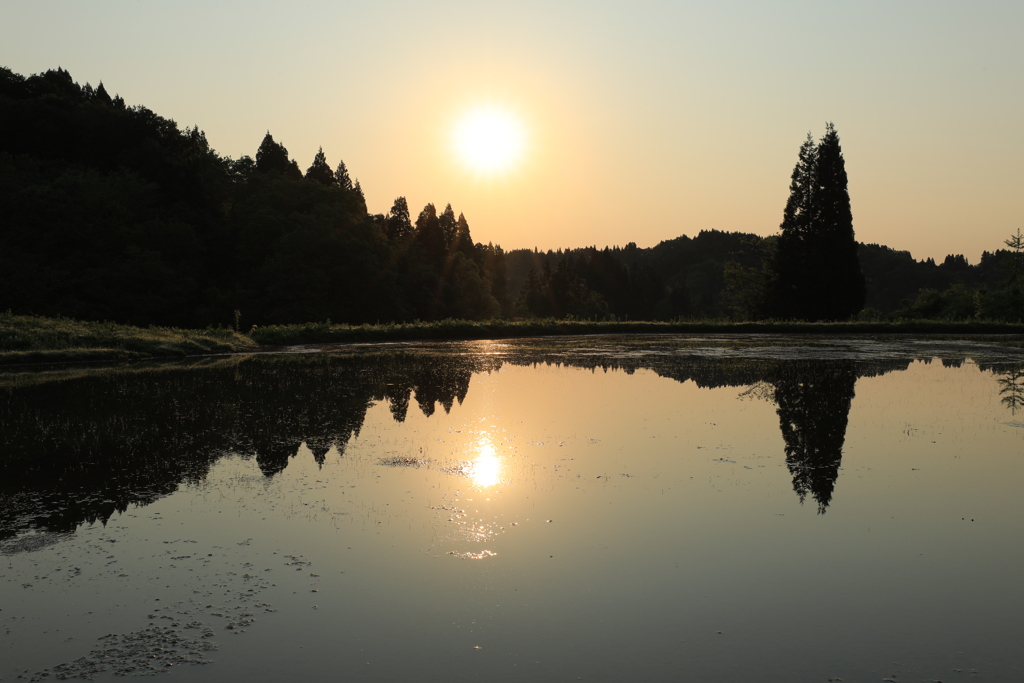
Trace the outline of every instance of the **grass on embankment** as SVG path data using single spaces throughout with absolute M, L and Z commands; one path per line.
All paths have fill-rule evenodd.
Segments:
M 256 327 L 249 334 L 260 345 L 273 345 L 347 343 L 413 340 L 478 339 L 495 339 L 558 335 L 619 334 L 811 334 L 834 335 L 863 334 L 929 334 L 952 335 L 1007 334 L 1024 335 L 1024 324 L 928 321 L 819 323 L 797 322 L 734 322 L 722 321 L 628 322 L 535 319 L 531 320 L 498 320 L 484 321 L 444 320 L 431 323 L 408 323 L 352 326 L 321 323 Z
M 161 357 L 180 357 L 192 355 L 257 350 L 258 344 L 246 335 L 227 330 L 212 329 L 197 331 L 157 327 L 141 328 L 113 323 L 83 322 L 65 318 L 48 318 L 0 313 L 0 364 L 15 364 L 134 359 Z
M 687 322 L 602 322 L 554 319 L 473 321 L 445 320 L 438 322 L 349 326 L 321 323 L 256 327 L 246 335 L 226 329 L 189 330 L 157 327 L 141 328 L 111 323 L 82 322 L 64 318 L 48 318 L 0 313 L 0 365 L 9 365 L 194 356 L 213 353 L 256 352 L 262 348 L 300 344 L 321 344 L 426 340 L 475 339 L 499 339 L 559 335 L 615 334 L 810 334 L 833 335 L 882 334 L 933 335 L 1016 335 L 1012 343 L 1024 343 L 1024 324 L 926 321 L 830 323 L 693 321 Z

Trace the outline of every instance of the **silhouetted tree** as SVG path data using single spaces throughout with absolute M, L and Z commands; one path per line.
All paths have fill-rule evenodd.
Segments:
M 297 179 L 301 178 L 302 174 L 296 162 L 290 159 L 286 148 L 281 144 L 275 142 L 269 130 L 258 148 L 255 159 L 255 167 L 258 172 L 266 174 L 274 174 Z
M 829 122 L 824 136 L 816 146 L 810 136 L 802 145 L 791 179 L 790 193 L 770 270 L 768 290 L 768 312 L 776 317 L 813 320 L 828 319 L 847 319 L 862 309 L 865 299 L 865 282 L 861 270 L 853 228 L 845 164 L 835 127 Z
M 307 170 L 304 177 L 309 180 L 313 180 L 327 186 L 331 186 L 336 184 L 335 176 L 327 162 L 321 146 L 320 147 L 311 165 Z
M 1021 285 L 1019 279 L 1024 271 L 1024 235 L 1018 227 L 1015 235 L 1003 242 L 1012 250 L 1012 257 L 1010 261 L 1011 266 L 1007 286 L 1012 287 Z
M 366 208 L 365 195 L 357 178 L 353 184 L 352 193 L 357 199 L 360 207 L 360 211 L 365 214 L 366 212 Z
M 255 163 L 253 159 L 247 155 L 244 155 L 237 160 L 233 161 L 229 161 L 229 173 L 234 180 L 241 182 L 247 181 L 255 171 Z
M 459 252 L 463 253 L 466 257 L 477 262 L 480 266 L 484 265 L 473 242 L 468 222 L 461 212 L 458 217 L 454 234 L 450 247 L 450 251 L 454 253 Z
M 443 230 L 434 206 L 431 202 L 425 206 L 418 217 L 415 226 L 415 240 L 427 262 L 440 268 L 446 253 L 446 248 Z
M 387 237 L 392 240 L 401 241 L 412 235 L 413 229 L 411 221 L 411 216 L 407 201 L 404 195 L 396 198 L 391 209 L 387 215 L 385 220 Z
M 353 190 L 353 184 L 348 172 L 347 168 L 343 161 L 339 160 L 338 165 L 334 173 L 335 182 L 342 190 Z
M 451 252 L 455 238 L 457 221 L 450 202 L 438 218 L 446 251 Z
M 112 105 L 113 103 L 112 99 L 109 95 L 101 81 L 97 87 L 95 93 L 95 99 L 103 104 Z

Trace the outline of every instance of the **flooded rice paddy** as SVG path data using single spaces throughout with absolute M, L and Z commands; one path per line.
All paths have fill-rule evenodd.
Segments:
M 868 339 L 613 337 L 366 346 L 174 363 L 13 372 L 0 375 L 0 680 L 44 680 L 162 674 L 170 681 L 801 681 L 1021 681 L 1024 669 L 1024 356 L 1019 348 L 987 342 Z

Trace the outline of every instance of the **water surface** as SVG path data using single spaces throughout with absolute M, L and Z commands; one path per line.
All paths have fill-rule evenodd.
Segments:
M 160 671 L 177 680 L 521 681 L 1022 680 L 1024 507 L 1017 494 L 1024 477 L 1024 374 L 1020 350 L 994 343 L 863 339 L 617 337 L 354 347 L 341 351 L 212 359 L 198 362 L 9 374 L 0 378 L 0 678 L 89 676 L 97 680 Z

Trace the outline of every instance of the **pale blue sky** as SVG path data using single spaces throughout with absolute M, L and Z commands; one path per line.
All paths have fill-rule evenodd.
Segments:
M 0 63 L 26 75 L 63 65 L 79 83 L 97 83 L 184 125 L 199 124 L 220 154 L 251 156 L 268 128 L 305 169 L 321 144 L 332 165 L 340 156 L 363 185 L 371 212 L 386 212 L 395 196 L 406 195 L 415 211 L 429 201 L 465 212 L 476 239 L 514 248 L 622 244 L 633 239 L 642 247 L 705 228 L 772 234 L 777 230 L 797 149 L 809 129 L 820 137 L 826 120 L 834 121 L 843 141 L 858 239 L 910 250 L 918 258 L 962 252 L 973 262 L 1023 225 L 1024 2 L 525 2 L 177 2 L 9 0 L 0 5 Z M 447 136 L 461 109 L 496 102 L 521 116 L 530 142 L 522 165 L 501 178 L 481 179 L 467 174 L 454 159 Z

